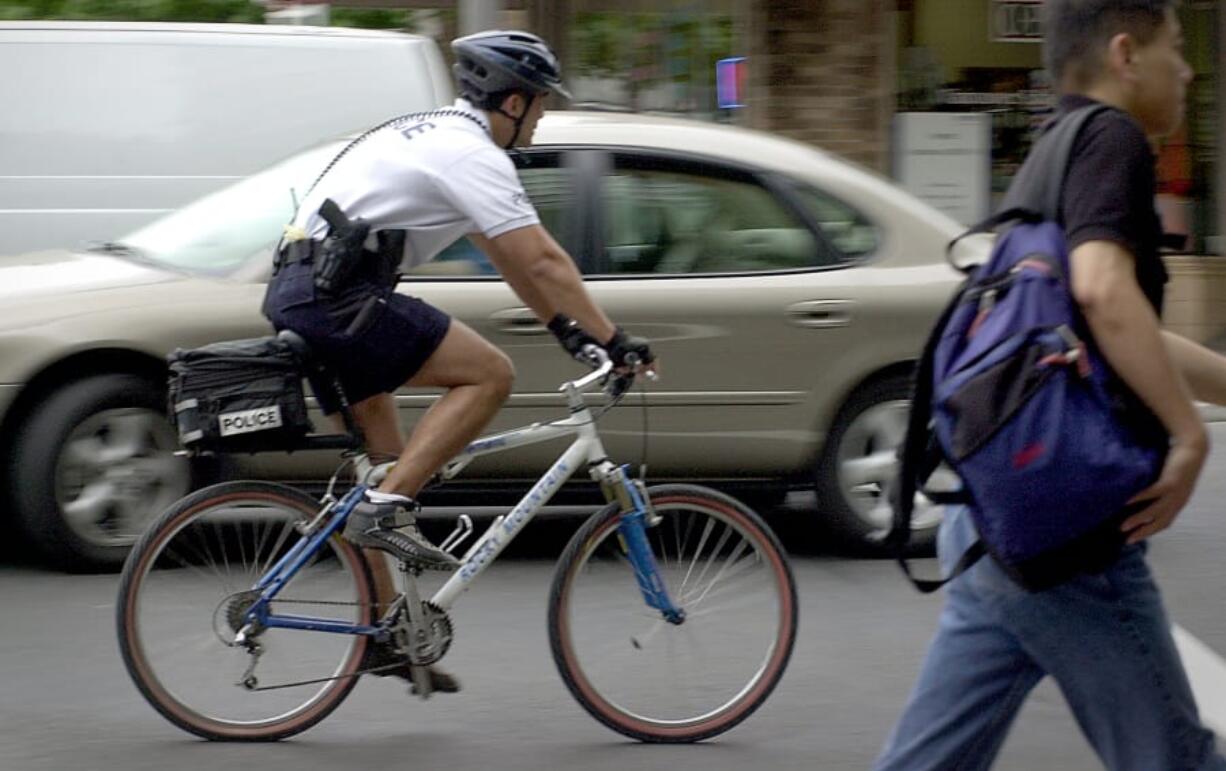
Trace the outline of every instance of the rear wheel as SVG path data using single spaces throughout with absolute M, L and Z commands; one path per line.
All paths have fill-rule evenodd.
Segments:
M 762 704 L 780 680 L 792 651 L 798 621 L 795 587 L 787 559 L 775 536 L 752 511 L 728 496 L 693 485 L 667 485 L 649 489 L 651 504 L 661 521 L 645 531 L 659 574 L 674 604 L 685 614 L 681 623 L 671 623 L 646 604 L 618 527 L 622 516 L 613 504 L 594 514 L 573 537 L 560 560 L 552 583 L 548 624 L 552 652 L 564 682 L 581 705 L 601 723 L 627 736 L 649 742 L 692 742 L 718 735 L 740 723 Z
M 355 635 L 273 628 L 251 633 L 263 651 L 256 661 L 247 649 L 228 644 L 246 623 L 244 615 L 258 596 L 252 586 L 301 536 L 295 527 L 316 515 L 319 502 L 292 488 L 269 483 L 230 482 L 201 490 L 171 507 L 136 544 L 123 570 L 117 606 L 118 633 L 123 661 L 138 690 L 159 713 L 184 730 L 212 740 L 277 740 L 307 730 L 336 709 L 355 685 L 369 638 Z M 300 570 L 271 604 L 273 613 L 315 617 L 352 624 L 371 624 L 375 600 L 369 567 L 359 551 L 335 534 Z

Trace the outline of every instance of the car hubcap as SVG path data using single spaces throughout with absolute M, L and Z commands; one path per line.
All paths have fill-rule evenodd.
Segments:
M 910 403 L 904 399 L 878 403 L 860 413 L 852 422 L 844 434 L 838 450 L 838 471 L 840 490 L 854 513 L 870 528 L 876 530 L 890 527 L 893 519 L 889 493 L 897 480 L 898 462 L 896 453 L 905 436 Z M 917 493 L 912 519 L 912 530 L 920 531 L 936 527 L 941 519 L 942 508 Z M 935 485 L 941 482 L 936 475 L 949 472 L 937 471 L 932 481 Z
M 163 416 L 152 410 L 137 408 L 105 410 L 83 421 L 70 435 L 61 454 L 56 473 L 56 500 L 70 530 L 85 541 L 99 546 L 130 546 L 139 536 L 149 520 L 187 492 L 190 478 L 188 461 L 173 454 L 179 447 L 174 430 Z

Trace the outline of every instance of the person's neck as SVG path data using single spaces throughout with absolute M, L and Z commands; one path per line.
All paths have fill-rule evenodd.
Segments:
M 1101 82 L 1083 91 L 1071 93 L 1080 93 L 1085 96 L 1101 103 L 1118 109 L 1130 115 L 1144 128 L 1144 123 L 1134 108 L 1133 103 L 1128 94 L 1117 82 Z M 1155 141 L 1155 137 L 1146 132 L 1151 142 Z
M 1123 91 L 1115 83 L 1099 83 L 1081 92 L 1085 96 L 1099 102 L 1116 108 L 1126 112 L 1131 112 L 1129 108 L 1129 101 Z

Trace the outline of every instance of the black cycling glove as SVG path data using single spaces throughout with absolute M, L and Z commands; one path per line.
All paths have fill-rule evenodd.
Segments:
M 619 326 L 613 337 L 603 346 L 614 364 L 618 368 L 628 367 L 651 364 L 655 359 L 645 338 L 627 335 Z
M 582 348 L 587 345 L 601 347 L 600 343 L 582 329 L 576 321 L 564 315 L 559 313 L 548 322 L 547 327 L 555 336 L 564 350 L 573 357 L 582 358 Z

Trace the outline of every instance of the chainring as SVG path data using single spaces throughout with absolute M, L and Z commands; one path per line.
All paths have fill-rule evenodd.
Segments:
M 395 635 L 397 645 L 402 651 L 413 650 L 415 658 L 420 665 L 430 665 L 440 660 L 449 650 L 453 637 L 453 625 L 446 611 L 431 602 L 422 602 L 423 618 L 427 639 L 415 645 L 408 638 L 407 624 L 401 623 Z

